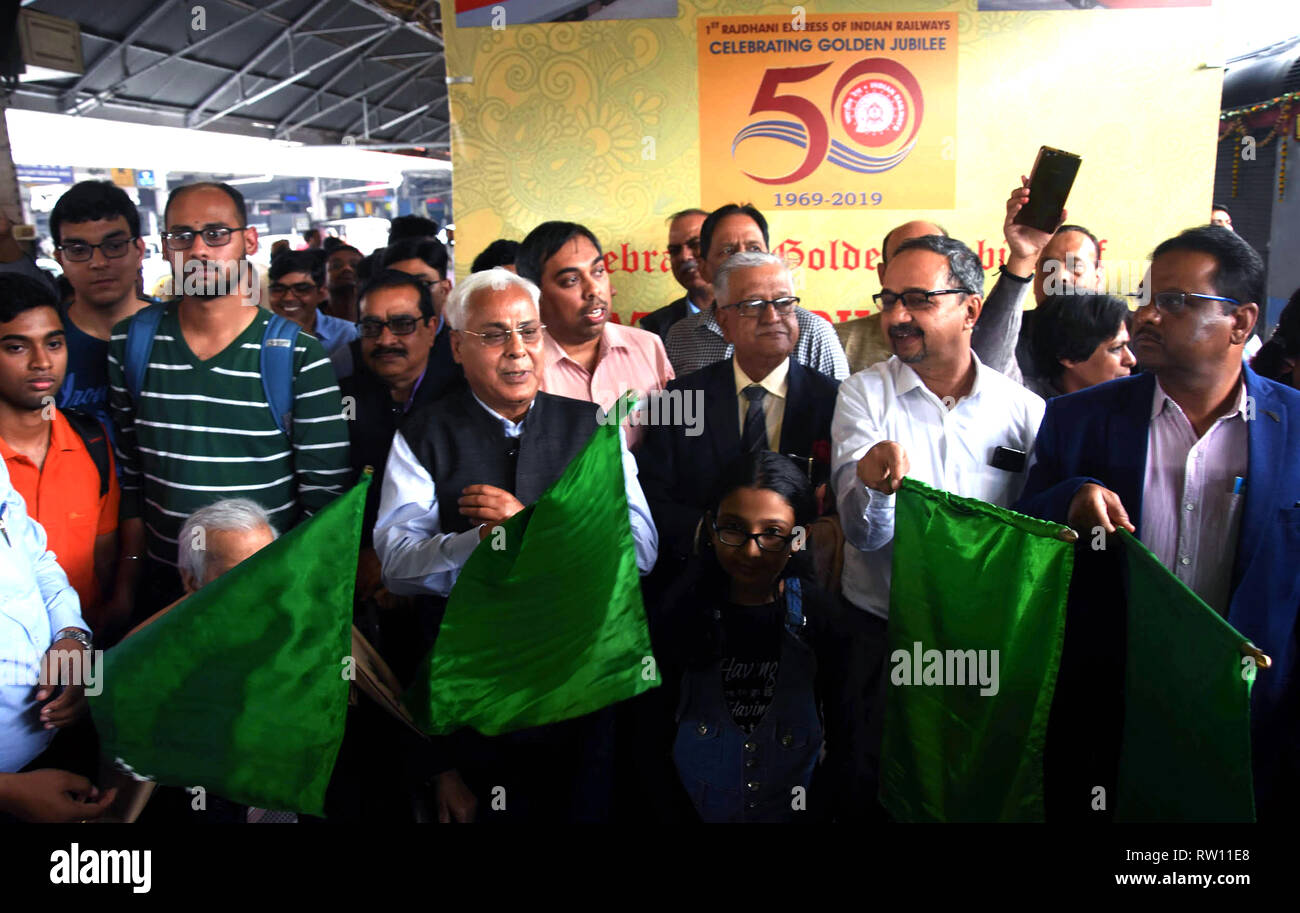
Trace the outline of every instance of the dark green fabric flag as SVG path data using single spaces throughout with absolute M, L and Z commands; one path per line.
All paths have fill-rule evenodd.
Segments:
M 617 423 L 600 424 L 589 442 L 539 500 L 507 520 L 475 548 L 452 589 L 434 649 L 424 661 L 405 702 L 417 723 L 429 733 L 444 734 L 468 725 L 486 736 L 561 721 L 590 713 L 658 685 L 642 597 L 629 516 Z
M 343 737 L 349 687 L 347 658 L 351 650 L 352 601 L 365 493 L 371 479 L 367 473 L 359 484 L 309 519 L 188 598 L 104 654 L 103 692 L 89 701 L 104 756 L 136 774 L 170 786 L 202 787 L 209 793 L 252 806 L 322 815 L 326 790 Z
M 1250 695 L 1255 669 L 1242 653 L 1248 641 L 1174 575 L 1139 541 L 1122 529 L 1128 570 L 1127 655 L 1125 678 L 1125 715 L 1115 812 L 1117 822 L 1253 822 L 1254 812 L 1250 730 Z
M 896 820 L 908 822 L 1021 822 L 1044 820 L 1043 749 L 1063 639 L 1067 593 L 1073 562 L 1073 545 L 1060 538 L 1065 528 L 905 479 L 896 497 L 885 714 L 879 798 Z

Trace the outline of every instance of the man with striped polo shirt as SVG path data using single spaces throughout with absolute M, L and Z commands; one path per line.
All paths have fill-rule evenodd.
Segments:
M 340 494 L 350 470 L 347 428 L 334 375 L 320 342 L 308 334 L 267 332 L 273 314 L 256 306 L 258 282 L 245 256 L 257 252 L 257 231 L 247 225 L 246 207 L 239 191 L 223 183 L 198 183 L 173 189 L 165 208 L 163 241 L 171 260 L 179 300 L 148 308 L 114 328 L 109 353 L 110 402 L 119 433 L 123 517 L 143 516 L 146 529 L 147 572 L 136 615 L 149 615 L 182 595 L 177 566 L 178 547 L 203 547 L 203 543 L 177 543 L 181 523 L 194 511 L 219 499 L 246 497 L 262 505 L 278 528 L 287 530 Z M 282 372 L 264 371 L 263 343 L 293 350 Z M 137 321 L 136 335 L 152 336 L 146 355 L 127 339 Z M 288 414 L 276 409 L 268 395 L 283 398 Z

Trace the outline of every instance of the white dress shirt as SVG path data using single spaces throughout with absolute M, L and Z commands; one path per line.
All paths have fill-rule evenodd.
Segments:
M 1045 410 L 1045 401 L 1019 384 L 983 365 L 972 352 L 977 373 L 970 393 L 949 409 L 922 381 L 915 371 L 896 357 L 857 372 L 840 386 L 832 425 L 833 477 L 845 540 L 842 591 L 850 603 L 886 619 L 889 612 L 895 497 L 868 489 L 856 474 L 858 460 L 882 440 L 900 443 L 911 462 L 907 476 L 952 493 L 1008 508 L 1019 496 L 1025 483 L 1035 438 Z M 1026 453 L 1026 471 L 1011 472 L 990 466 L 995 448 L 1002 446 Z
M 478 526 L 459 533 L 442 533 L 435 484 L 424 465 L 414 455 L 402 432 L 397 432 L 388 456 L 373 541 L 381 563 L 384 583 L 392 593 L 408 595 L 427 593 L 448 596 L 462 567 L 480 541 Z M 649 506 L 638 482 L 636 464 L 620 428 L 620 441 L 631 528 L 635 545 L 637 565 L 642 575 L 649 573 L 657 558 L 658 539 Z M 499 415 L 475 396 L 475 400 L 495 419 L 501 423 L 507 437 L 518 438 L 524 434 L 523 422 L 515 423 Z
M 1163 390 L 1157 380 L 1153 399 L 1144 476 L 1140 539 L 1170 571 L 1223 616 L 1227 613 L 1235 554 L 1240 527 L 1249 454 L 1246 389 L 1243 380 L 1234 410 L 1218 418 L 1199 440 L 1183 410 Z
M 738 407 L 738 426 L 743 437 L 744 425 L 749 403 L 743 392 L 746 387 L 756 384 L 762 387 L 766 393 L 761 404 L 768 443 L 768 450 L 780 452 L 780 439 L 788 392 L 789 358 L 782 360 L 778 366 L 765 377 L 759 380 L 751 379 L 742 369 L 734 356 L 732 360 Z

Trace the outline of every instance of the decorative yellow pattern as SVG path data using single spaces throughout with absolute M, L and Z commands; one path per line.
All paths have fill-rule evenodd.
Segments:
M 701 189 L 696 41 L 696 18 L 723 15 L 796 15 L 792 4 L 741 0 L 680 0 L 679 18 L 455 29 L 452 0 L 443 0 L 449 75 L 474 81 L 449 86 L 458 273 L 465 274 L 475 254 L 497 237 L 519 239 L 544 219 L 568 219 L 588 225 L 612 255 L 615 306 L 622 319 L 660 307 L 682 293 L 667 268 L 665 217 L 699 202 Z M 959 51 L 956 209 L 914 214 L 939 221 L 996 267 L 1006 197 L 1043 143 L 1079 153 L 1085 160 L 1069 204 L 1070 219 L 1088 225 L 1106 240 L 1107 257 L 1140 261 L 1157 242 L 1187 226 L 1208 220 L 1222 72 L 1198 67 L 1212 57 L 1217 10 L 1194 9 L 977 13 L 975 0 L 820 0 L 802 5 L 806 13 L 932 11 L 958 12 Z M 831 242 L 871 252 L 886 231 L 912 213 L 775 210 L 769 200 L 755 199 L 770 221 L 773 246 L 821 252 L 795 278 L 810 307 L 837 319 L 865 312 L 878 285 L 866 255 L 854 269 L 832 253 Z

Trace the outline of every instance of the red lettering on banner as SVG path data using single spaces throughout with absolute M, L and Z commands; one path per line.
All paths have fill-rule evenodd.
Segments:
M 635 326 L 639 324 L 640 320 L 652 312 L 646 311 L 634 311 L 631 316 L 629 321 L 629 325 Z
M 813 248 L 808 255 L 808 265 L 811 270 L 821 270 L 825 265 L 825 252 L 820 248 Z
M 875 258 L 880 256 L 882 254 L 878 249 L 872 248 L 864 252 L 864 268 L 868 270 L 872 270 L 876 269 L 876 265 L 872 262 Z
M 830 250 L 830 268 L 834 271 L 839 269 L 836 258 L 836 249 L 839 242 L 836 240 L 832 240 Z
M 604 256 L 606 271 L 611 272 L 617 269 L 613 262 L 616 258 L 616 254 L 611 251 L 606 253 Z
M 628 245 L 625 241 L 621 246 L 622 254 L 622 269 L 625 271 L 637 271 L 637 254 L 634 252 L 631 258 L 631 264 L 629 267 Z
M 844 322 L 852 318 L 853 312 L 849 310 L 838 310 L 836 312 L 837 322 Z
M 856 248 L 846 242 L 842 242 L 843 246 L 843 256 L 842 254 L 844 268 L 849 269 L 857 269 L 860 262 L 860 251 Z M 850 262 L 850 252 L 853 256 Z
M 669 272 L 671 269 L 671 255 L 665 251 L 662 256 L 660 263 L 660 272 Z
M 830 315 L 826 311 L 814 310 L 809 312 L 825 320 L 829 323 L 835 323 L 831 319 Z
M 617 312 L 611 309 L 609 313 L 608 321 L 614 323 L 622 325 L 622 321 Z

